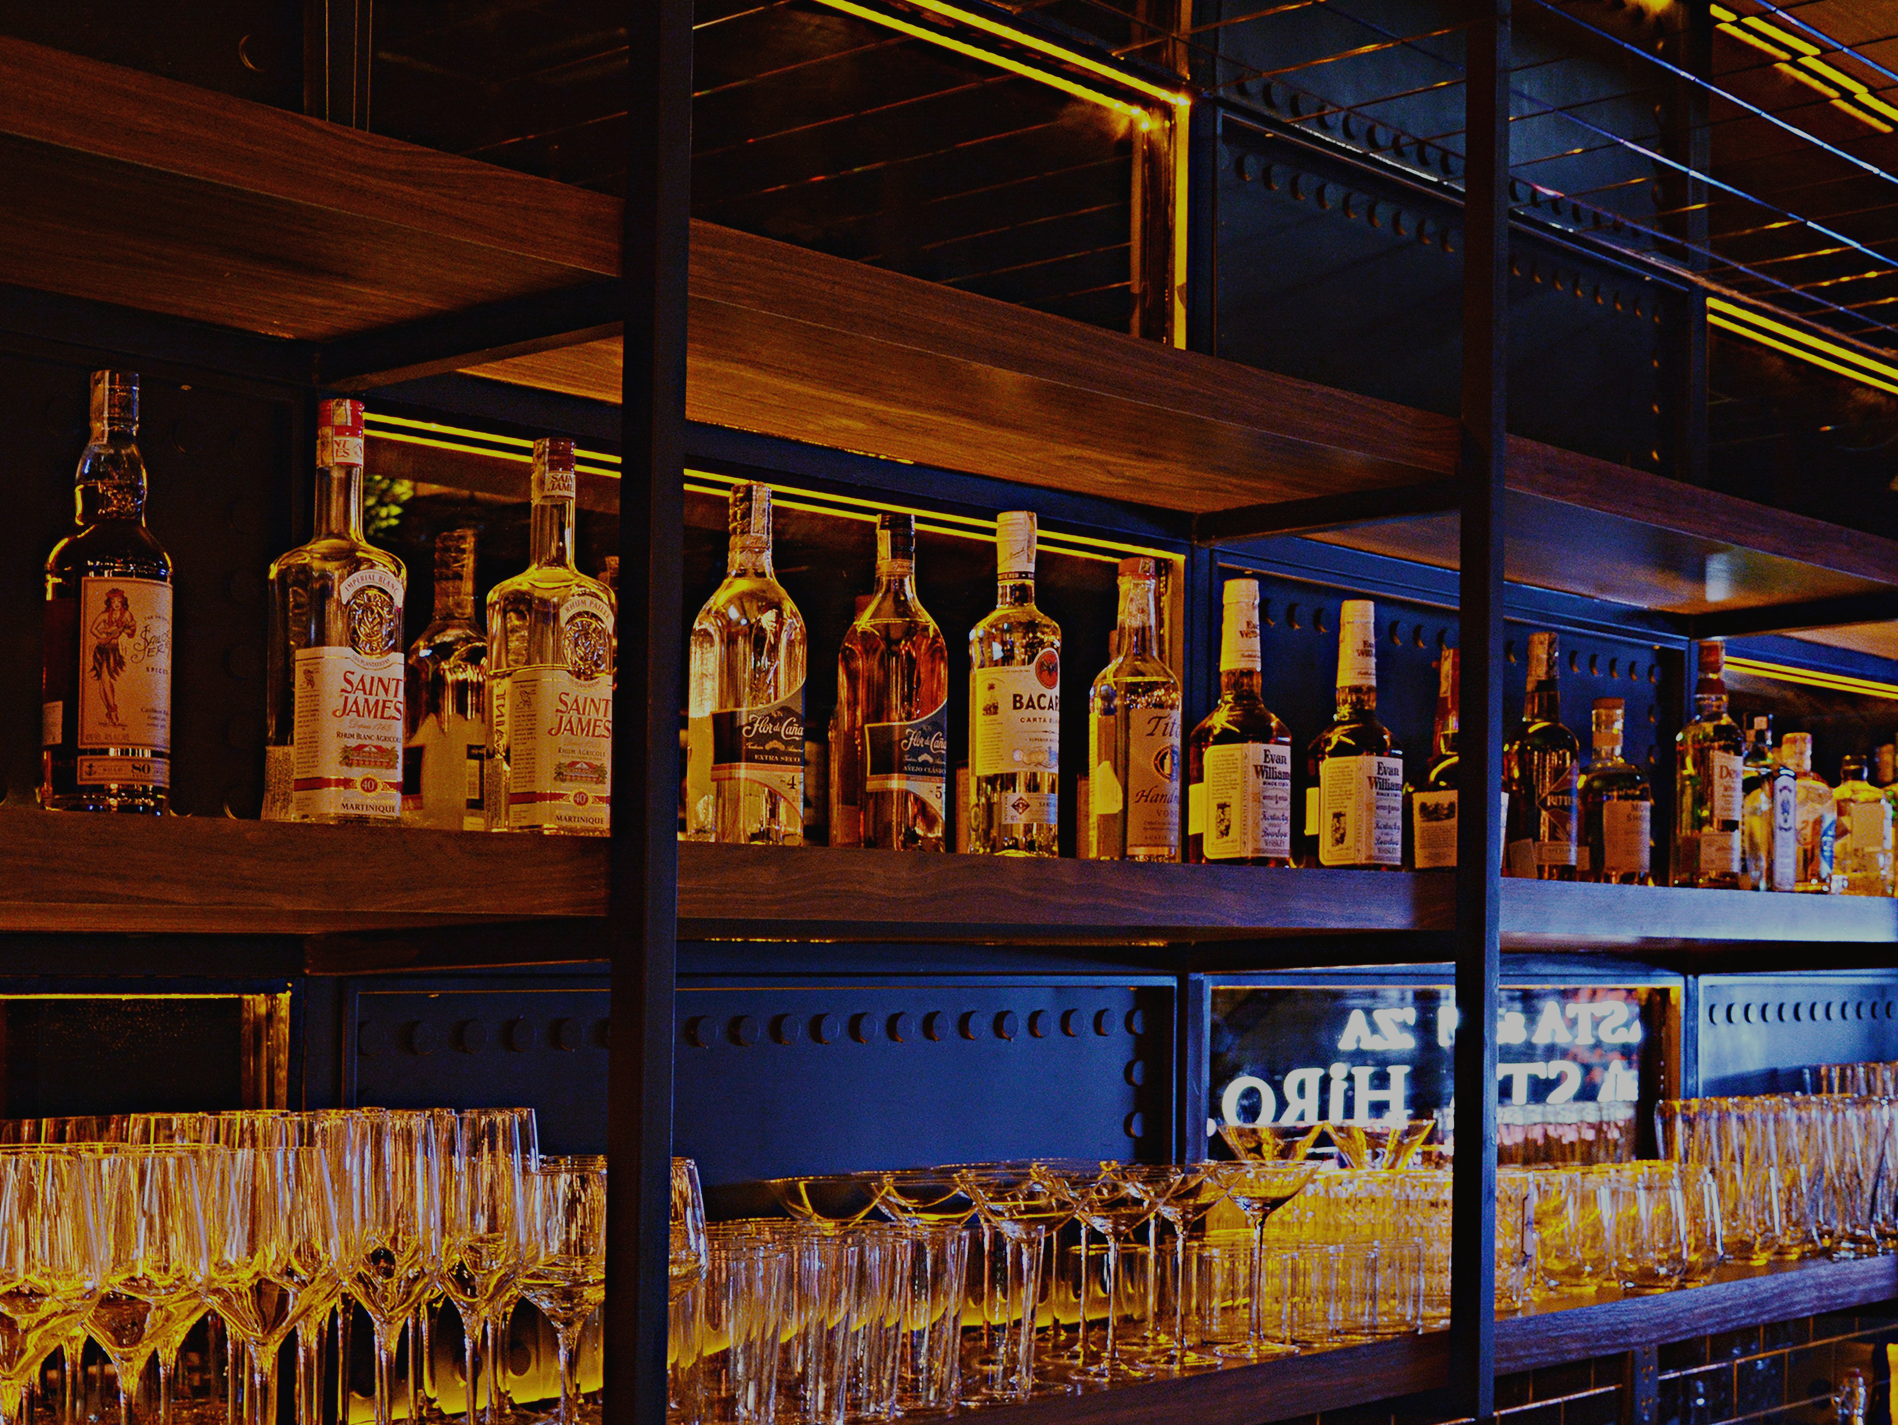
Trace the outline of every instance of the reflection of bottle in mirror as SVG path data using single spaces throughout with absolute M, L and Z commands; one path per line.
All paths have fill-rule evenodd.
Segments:
M 1186 861 L 1273 866 L 1291 865 L 1291 745 L 1289 729 L 1263 702 L 1258 582 L 1251 579 L 1229 579 L 1224 583 L 1219 702 L 1188 738 Z
M 1808 893 L 1831 893 L 1833 889 L 1833 860 L 1836 820 L 1835 800 L 1831 788 L 1812 769 L 1812 735 L 1807 733 L 1787 733 L 1782 741 L 1782 762 L 1791 769 L 1796 780 L 1794 801 L 1795 811 L 1796 860 L 1793 890 Z
M 1503 761 L 1509 816 L 1503 872 L 1514 877 L 1571 881 L 1577 878 L 1579 855 L 1579 800 L 1580 749 L 1578 741 L 1560 720 L 1558 640 L 1553 632 L 1536 632 L 1529 639 L 1524 724 L 1517 737 L 1505 747 Z
M 971 687 L 967 796 L 958 796 L 957 844 L 979 854 L 1057 856 L 1061 651 L 1059 626 L 1035 605 L 1036 521 L 1033 512 L 1005 512 L 997 518 L 997 606 L 970 633 Z
M 861 824 L 861 799 L 862 769 L 860 739 L 853 741 L 841 734 L 842 702 L 840 698 L 834 706 L 828 726 L 828 806 L 829 845 L 835 847 L 856 847 L 862 845 Z M 872 595 L 855 595 L 852 621 L 860 619 L 872 601 Z
M 1181 693 L 1178 678 L 1160 656 L 1156 609 L 1158 560 L 1137 555 L 1120 561 L 1118 573 L 1119 608 L 1113 658 L 1091 684 L 1089 702 L 1089 813 L 1093 821 L 1092 853 L 1098 860 L 1175 861 L 1179 860 L 1180 812 Z
M 1842 761 L 1841 782 L 1835 792 L 1836 825 L 1834 848 L 1835 872 L 1844 895 L 1889 896 L 1893 895 L 1893 810 L 1884 793 L 1867 780 L 1865 759 L 1849 754 Z
M 475 530 L 464 528 L 441 532 L 435 545 L 433 618 L 408 651 L 405 713 L 407 728 L 404 750 L 402 817 L 404 824 L 441 829 L 485 830 L 486 824 L 483 766 L 487 733 L 486 670 L 487 643 L 475 616 Z
M 934 851 L 946 850 L 946 785 L 949 774 L 947 727 L 948 661 L 944 637 L 915 594 L 915 527 L 912 515 L 885 513 L 878 517 L 877 584 L 870 603 L 846 634 L 839 656 L 839 743 L 861 759 L 860 804 L 861 844 L 868 847 Z
M 1453 869 L 1457 863 L 1457 737 L 1459 717 L 1460 680 L 1457 649 L 1440 649 L 1438 675 L 1438 693 L 1434 724 L 1432 757 L 1422 782 L 1407 790 L 1406 862 L 1415 869 Z
M 1403 761 L 1392 733 L 1376 718 L 1375 611 L 1371 600 L 1345 600 L 1340 608 L 1336 703 L 1333 720 L 1320 736 L 1317 771 L 1317 855 L 1320 866 L 1394 870 L 1401 865 Z
M 1592 708 L 1593 759 L 1579 786 L 1584 839 L 1580 852 L 1580 880 L 1611 884 L 1650 885 L 1652 792 L 1643 774 L 1623 758 L 1625 703 L 1621 698 L 1595 699 Z

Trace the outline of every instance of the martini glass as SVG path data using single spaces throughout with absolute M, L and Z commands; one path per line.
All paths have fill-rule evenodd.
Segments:
M 1242 1354 L 1246 1359 L 1261 1360 L 1291 1353 L 1292 1348 L 1264 1340 L 1262 1321 L 1264 1230 L 1267 1219 L 1305 1188 L 1317 1171 L 1317 1163 L 1252 1161 L 1207 1165 L 1218 1185 L 1245 1216 L 1252 1231 L 1251 1294 L 1247 1348 Z
M 985 1350 L 976 1365 L 991 1368 L 998 1379 L 1007 1382 L 1007 1363 L 997 1358 L 993 1322 L 1015 1320 L 1013 1303 L 1005 1299 L 998 1305 L 993 1301 L 991 1259 L 994 1237 L 999 1236 L 1015 1251 L 1028 1253 L 1031 1258 L 1043 1255 L 1055 1234 L 1073 1215 L 1060 1193 L 1033 1172 L 1030 1163 L 979 1165 L 961 1169 L 957 1175 L 976 1207 L 984 1236 L 983 1328 Z M 1027 1362 L 1018 1390 L 976 1388 L 976 1403 L 1027 1398 L 1037 1392 L 1033 1378 L 1033 1343 L 1028 1341 Z M 1052 1388 L 1066 1392 L 1065 1380 Z M 1039 1284 L 1040 1271 L 1028 1273 Z M 1015 1285 L 1011 1280 L 1003 1282 L 1005 1290 Z M 1027 1303 L 1027 1314 L 1032 1315 L 1033 1303 Z M 1049 1270 L 1044 1261 L 1039 1271 Z
M 1158 1259 L 1157 1224 L 1163 1220 L 1173 1228 L 1175 1236 L 1175 1287 L 1173 1298 L 1172 1360 L 1169 1367 L 1174 1374 L 1184 1374 L 1189 1366 L 1214 1366 L 1221 1363 L 1217 1357 L 1188 1351 L 1185 1339 L 1186 1264 L 1188 1236 L 1212 1208 L 1228 1194 L 1215 1174 L 1213 1163 L 1188 1165 L 1133 1165 L 1122 1170 L 1133 1192 L 1150 1203 L 1153 1215 L 1150 1221 L 1150 1245 L 1155 1263 Z M 1157 1276 L 1149 1274 L 1149 1321 L 1156 1315 Z
M 1238 1161 L 1302 1161 L 1307 1157 L 1323 1125 L 1320 1121 L 1305 1125 L 1286 1125 L 1266 1124 L 1246 1125 L 1223 1123 L 1219 1125 L 1219 1134 Z
M 1083 1363 L 1074 1373 L 1081 1380 L 1107 1385 L 1145 1378 L 1150 1372 L 1143 1366 L 1119 1359 L 1117 1330 L 1120 1254 L 1132 1234 L 1152 1213 L 1151 1205 L 1133 1191 L 1118 1162 L 1098 1162 L 1090 1169 L 1044 1169 L 1046 1178 L 1063 1196 L 1076 1219 L 1103 1237 L 1106 1246 L 1105 1297 L 1105 1342 L 1100 1364 L 1091 1366 L 1084 1362 L 1087 1334 L 1086 1287 L 1088 1279 L 1083 1246 L 1083 1295 L 1081 1315 Z
M 1346 1167 L 1356 1169 L 1400 1169 L 1408 1165 L 1436 1125 L 1433 1118 L 1372 1123 L 1334 1122 L 1325 1125 Z

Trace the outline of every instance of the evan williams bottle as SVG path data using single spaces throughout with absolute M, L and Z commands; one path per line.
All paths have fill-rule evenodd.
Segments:
M 1137 555 L 1120 561 L 1118 573 L 1119 610 L 1112 662 L 1095 678 L 1089 693 L 1089 809 L 1093 835 L 1083 841 L 1084 850 L 1098 860 L 1178 861 L 1180 846 L 1181 691 L 1178 679 L 1161 655 L 1156 607 L 1158 561 Z
M 968 849 L 977 854 L 1057 856 L 1060 701 L 1060 628 L 1036 607 L 1034 588 L 1037 522 L 1032 512 L 1010 512 L 999 515 L 997 542 L 998 593 L 995 609 L 971 631 L 970 778 Z
M 1270 866 L 1291 865 L 1291 745 L 1288 727 L 1263 703 L 1258 581 L 1232 578 L 1224 583 L 1220 665 L 1221 695 L 1214 709 L 1193 731 L 1187 742 L 1188 802 L 1185 859 L 1191 863 L 1214 862 Z
M 1341 605 L 1336 703 L 1333 721 L 1320 736 L 1317 751 L 1316 840 L 1320 866 L 1395 869 L 1401 864 L 1403 768 L 1402 755 L 1392 735 L 1376 717 L 1375 614 L 1371 600 L 1347 600 Z
M 1724 645 L 1714 640 L 1699 643 L 1694 720 L 1678 732 L 1676 746 L 1676 830 L 1672 879 L 1675 886 L 1736 889 L 1742 885 L 1742 829 L 1745 744 L 1743 732 L 1729 714 L 1724 675 Z
M 97 371 L 91 375 L 90 438 L 75 475 L 76 528 L 53 548 L 46 565 L 41 804 L 56 810 L 163 813 L 169 786 L 173 568 L 169 557 L 145 525 L 146 473 L 135 442 L 138 417 L 138 377 L 133 372 Z
M 1576 881 L 1580 863 L 1579 741 L 1560 721 L 1558 650 L 1555 633 L 1540 632 L 1530 635 L 1524 725 L 1518 736 L 1505 747 L 1503 757 L 1508 821 L 1504 873 L 1514 877 Z
M 327 400 L 318 406 L 316 532 L 309 542 L 281 556 L 271 565 L 265 819 L 331 823 L 394 821 L 401 813 L 406 676 L 402 648 L 405 569 L 398 558 L 367 543 L 363 536 L 363 405 L 355 400 Z
M 610 828 L 611 740 L 615 653 L 615 605 L 605 585 L 577 571 L 573 554 L 575 479 L 572 441 L 563 439 L 537 439 L 532 464 L 529 568 L 496 586 L 488 595 L 489 659 L 488 815 L 490 830 L 528 833 L 606 835 Z

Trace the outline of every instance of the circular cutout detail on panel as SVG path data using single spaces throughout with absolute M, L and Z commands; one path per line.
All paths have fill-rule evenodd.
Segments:
M 488 1037 L 486 1026 L 477 1020 L 463 1020 L 456 1025 L 454 1033 L 454 1045 L 463 1054 L 478 1054 L 485 1049 Z
M 1095 1014 L 1093 1020 L 1093 1028 L 1096 1036 L 1105 1037 L 1111 1034 L 1115 1026 L 1115 1017 L 1112 1011 L 1104 1009 Z
M 1146 1065 L 1144 1060 L 1135 1059 L 1129 1061 L 1125 1066 L 1123 1073 L 1124 1078 L 1127 1084 L 1133 1087 L 1141 1087 L 1144 1083 L 1146 1076 Z
M 789 1046 L 798 1043 L 802 1037 L 802 1025 L 799 1017 L 789 1014 L 780 1014 L 772 1018 L 770 1025 L 770 1034 L 773 1041 L 782 1046 Z
M 748 1015 L 735 1015 L 729 1019 L 726 1032 L 730 1041 L 739 1047 L 748 1047 L 755 1042 L 757 1031 L 755 1023 Z
M 1138 1036 L 1146 1032 L 1146 1016 L 1144 1010 L 1136 1008 L 1128 1011 L 1124 1016 L 1123 1023 L 1127 1033 L 1134 1036 Z
M 1030 1013 L 1027 1020 L 1029 1034 L 1033 1037 L 1040 1038 L 1046 1037 L 1050 1029 L 1052 1017 L 1047 1010 L 1037 1010 Z
M 509 1020 L 503 1030 L 503 1042 L 508 1050 L 515 1052 L 526 1052 L 533 1048 L 534 1039 L 533 1024 L 523 1016 Z
M 404 1037 L 406 1050 L 412 1055 L 425 1056 L 432 1054 L 437 1046 L 439 1039 L 438 1031 L 426 1020 L 414 1020 L 407 1024 Z
M 878 1027 L 873 1016 L 868 1013 L 861 1012 L 851 1016 L 849 1023 L 849 1032 L 852 1039 L 861 1044 L 868 1044 L 878 1038 Z
M 836 1043 L 843 1033 L 842 1023 L 835 1014 L 828 1013 L 820 1013 L 812 1016 L 809 1027 L 812 1041 L 820 1045 Z
M 997 1038 L 1011 1042 L 1020 1033 L 1020 1016 L 1012 1010 L 1005 1010 L 995 1014 L 993 1022 L 993 1032 Z
M 922 1021 L 922 1032 L 925 1038 L 933 1042 L 938 1042 L 944 1037 L 946 1022 L 944 1013 L 933 1011 L 924 1015 Z
M 1082 1011 L 1072 1009 L 1061 1012 L 1060 1025 L 1063 1035 L 1070 1037 L 1077 1037 L 1082 1033 L 1083 1018 Z
M 706 1049 L 712 1048 L 716 1040 L 716 1030 L 707 1016 L 698 1015 L 689 1017 L 683 1024 L 683 1034 L 686 1041 L 695 1047 Z
M 886 1030 L 889 1038 L 894 1042 L 900 1043 L 912 1040 L 916 1033 L 916 1023 L 913 1014 L 899 1011 L 890 1015 L 887 1021 Z
M 583 1041 L 583 1031 L 579 1022 L 571 1018 L 561 1017 L 552 1021 L 549 1026 L 549 1042 L 552 1047 L 563 1052 L 578 1052 Z
M 1123 1130 L 1126 1136 L 1131 1139 L 1138 1139 L 1144 1136 L 1144 1115 L 1138 1111 L 1134 1111 L 1126 1116 L 1123 1126 Z
M 388 1032 L 385 1026 L 374 1020 L 360 1021 L 357 1027 L 357 1041 L 359 1054 L 366 1057 L 372 1057 L 385 1053 L 388 1046 Z
M 978 1037 L 979 1031 L 977 1014 L 973 1010 L 960 1015 L 957 1024 L 958 1032 L 963 1039 L 972 1041 Z

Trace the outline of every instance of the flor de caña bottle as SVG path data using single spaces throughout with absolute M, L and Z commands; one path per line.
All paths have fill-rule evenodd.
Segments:
M 319 408 L 315 534 L 309 542 L 283 555 L 271 565 L 265 818 L 329 823 L 394 821 L 401 813 L 406 677 L 402 647 L 405 570 L 401 561 L 363 538 L 363 405 L 356 400 L 321 401 Z
M 75 475 L 76 527 L 52 549 L 45 570 L 41 804 L 55 810 L 162 813 L 169 796 L 173 570 L 170 558 L 145 525 L 146 473 L 137 447 L 138 379 L 135 373 L 101 370 L 91 376 L 90 436 Z
M 1504 870 L 1510 876 L 1550 880 L 1576 880 L 1579 862 L 1579 742 L 1560 721 L 1558 649 L 1554 632 L 1535 632 L 1529 637 L 1524 726 L 1503 752 L 1508 824 Z
M 491 830 L 531 833 L 605 835 L 610 829 L 612 705 L 615 661 L 615 606 L 610 590 L 576 568 L 573 555 L 575 481 L 572 441 L 545 438 L 535 441 L 531 479 L 529 568 L 494 587 L 488 596 L 489 664 L 488 820 Z
M 798 608 L 775 578 L 772 565 L 770 487 L 742 482 L 731 490 L 728 508 L 729 547 L 727 575 L 699 612 L 691 629 L 689 665 L 689 823 L 691 837 L 727 843 L 795 845 L 804 840 L 806 627 Z
M 997 607 L 971 630 L 970 780 L 967 850 L 977 854 L 1057 856 L 1060 704 L 1060 628 L 1036 607 L 1034 588 L 1037 522 L 1033 512 L 1006 512 L 997 517 Z
M 1118 575 L 1119 609 L 1113 659 L 1091 684 L 1089 704 L 1089 813 L 1093 835 L 1083 843 L 1097 860 L 1174 861 L 1179 860 L 1181 691 L 1177 677 L 1160 656 L 1156 614 L 1157 560 L 1137 555 L 1120 560 Z
M 1191 863 L 1216 862 L 1269 866 L 1291 865 L 1292 750 L 1289 729 L 1263 702 L 1258 582 L 1250 579 L 1228 579 L 1223 586 L 1219 701 L 1186 741 L 1188 800 L 1185 859 Z
M 1375 608 L 1370 600 L 1345 600 L 1340 611 L 1336 706 L 1332 723 L 1322 732 L 1317 752 L 1316 838 L 1320 866 L 1394 870 L 1401 865 L 1403 768 L 1402 755 L 1391 733 L 1376 717 Z
M 404 753 L 402 818 L 405 824 L 439 829 L 486 830 L 484 763 L 487 738 L 486 639 L 475 617 L 475 530 L 461 527 L 438 534 L 435 545 L 433 618 L 408 651 L 405 700 L 407 731 Z
M 1742 867 L 1741 831 L 1745 745 L 1742 731 L 1729 714 L 1724 674 L 1724 644 L 1710 640 L 1699 643 L 1694 720 L 1680 730 L 1676 740 L 1676 827 L 1672 881 L 1677 887 L 1740 888 Z

